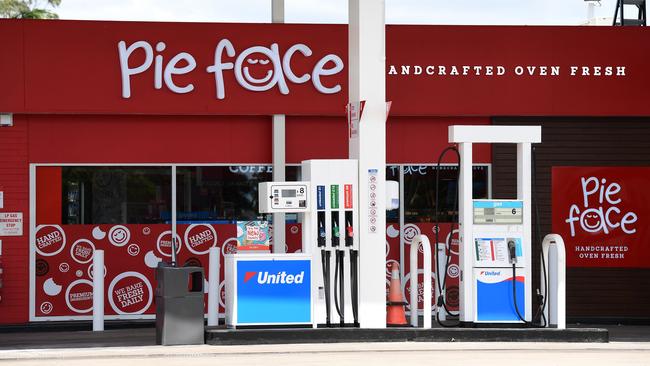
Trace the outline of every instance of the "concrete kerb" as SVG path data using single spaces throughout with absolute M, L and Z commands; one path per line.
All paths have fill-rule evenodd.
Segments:
M 57 360 L 144 358 L 184 358 L 250 355 L 337 353 L 353 353 L 402 352 L 406 353 L 416 351 L 422 352 L 487 351 L 560 351 L 564 350 L 575 351 L 637 351 L 650 352 L 650 343 L 625 342 L 599 343 L 528 343 L 524 342 L 514 343 L 509 342 L 467 343 L 413 342 L 389 343 L 344 343 L 322 344 L 298 344 L 239 346 L 212 346 L 208 345 L 194 346 L 162 346 L 68 349 L 8 350 L 0 351 L 0 361 Z

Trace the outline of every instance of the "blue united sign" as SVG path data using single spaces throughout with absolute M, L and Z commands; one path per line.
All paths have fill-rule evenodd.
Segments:
M 252 261 L 237 261 L 237 319 L 239 324 L 268 324 L 311 323 L 311 295 L 310 260 L 252 260 Z

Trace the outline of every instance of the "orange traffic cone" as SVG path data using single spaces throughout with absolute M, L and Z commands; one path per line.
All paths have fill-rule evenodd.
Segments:
M 387 305 L 387 326 L 403 326 L 407 325 L 406 317 L 404 307 L 406 304 L 403 300 L 399 270 L 399 266 L 397 263 L 393 263 L 391 273 L 391 277 Z

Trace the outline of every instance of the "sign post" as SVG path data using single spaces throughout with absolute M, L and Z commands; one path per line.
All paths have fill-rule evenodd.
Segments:
M 385 24 L 385 2 L 374 1 L 350 0 L 348 36 L 349 52 L 349 103 L 354 106 L 363 104 L 363 114 L 359 113 L 358 133 L 353 135 L 352 127 L 349 136 L 349 158 L 358 160 L 359 183 L 359 193 L 356 198 L 360 216 L 359 241 L 359 282 L 364 285 L 360 287 L 359 300 L 359 321 L 362 328 L 386 328 L 385 262 L 386 214 L 385 209 L 386 121 Z M 375 201 L 371 195 L 370 189 L 375 196 Z M 373 179 L 372 184 L 365 184 Z

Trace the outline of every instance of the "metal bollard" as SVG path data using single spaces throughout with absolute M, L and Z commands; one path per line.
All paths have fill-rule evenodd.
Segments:
M 560 235 L 556 234 L 548 234 L 543 238 L 542 249 L 543 263 L 546 263 L 547 271 L 545 280 L 544 275 L 544 269 L 541 270 L 541 289 L 542 293 L 547 293 L 546 302 L 546 306 L 544 310 L 544 314 L 547 320 L 546 326 L 561 329 L 566 329 L 566 258 L 564 241 Z M 544 286 L 548 284 L 548 289 Z
M 221 249 L 217 247 L 213 247 L 209 249 L 209 269 L 208 292 L 208 326 L 218 326 L 219 295 L 220 273 L 220 253 Z
M 93 331 L 104 331 L 104 250 L 95 250 L 93 256 Z
M 411 325 L 418 328 L 418 302 L 417 298 L 418 288 L 418 249 L 421 245 L 423 249 L 423 279 L 423 328 L 431 328 L 432 324 L 431 297 L 432 299 L 431 284 L 431 246 L 428 238 L 424 235 L 416 235 L 411 242 L 410 255 L 410 277 L 411 288 L 410 295 Z

